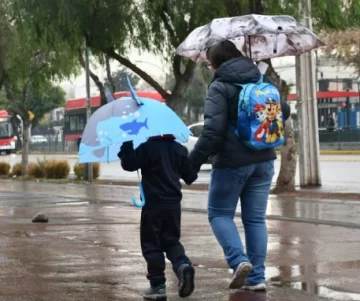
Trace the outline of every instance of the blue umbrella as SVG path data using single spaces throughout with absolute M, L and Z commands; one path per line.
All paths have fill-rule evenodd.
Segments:
M 135 148 L 147 141 L 150 137 L 162 135 L 173 135 L 178 143 L 186 143 L 190 135 L 190 131 L 176 113 L 166 105 L 158 101 L 151 99 L 138 97 L 131 84 L 129 78 L 127 78 L 128 84 L 130 89 L 131 97 L 123 97 L 115 101 L 112 101 L 98 109 L 90 118 L 86 125 L 83 133 L 79 150 L 79 163 L 102 162 L 109 162 L 118 160 L 117 154 L 122 143 L 129 141 L 133 141 Z M 142 197 L 142 203 L 145 203 L 145 197 Z

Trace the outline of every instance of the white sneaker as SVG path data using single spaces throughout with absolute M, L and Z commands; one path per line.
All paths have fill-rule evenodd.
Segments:
M 246 285 L 242 286 L 242 289 L 247 290 L 248 290 L 256 292 L 264 292 L 268 289 L 267 288 L 265 283 L 260 283 L 256 285 Z
M 248 275 L 252 270 L 252 266 L 250 262 L 244 262 L 240 263 L 234 273 L 230 283 L 229 285 L 229 289 L 239 289 L 243 287 L 244 283 L 246 280 Z

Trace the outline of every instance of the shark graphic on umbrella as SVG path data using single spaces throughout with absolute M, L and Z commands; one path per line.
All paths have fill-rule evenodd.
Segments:
M 112 101 L 98 109 L 90 118 L 87 123 L 83 132 L 79 150 L 79 163 L 104 162 L 110 162 L 119 160 L 117 156 L 119 149 L 124 142 L 133 141 L 135 149 L 142 143 L 146 142 L 150 137 L 162 135 L 173 135 L 178 143 L 185 143 L 189 139 L 190 131 L 177 114 L 166 105 L 153 99 L 138 97 L 130 82 L 129 78 L 127 78 L 130 91 L 131 97 L 125 97 Z M 140 205 L 133 199 L 135 206 L 143 206 L 146 197 L 142 195 L 142 202 Z M 140 190 L 142 194 L 141 182 L 140 185 Z

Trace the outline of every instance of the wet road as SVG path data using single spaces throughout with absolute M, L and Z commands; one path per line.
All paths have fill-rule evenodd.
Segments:
M 277 219 L 319 224 L 341 226 L 356 228 L 360 228 L 360 201 L 328 199 L 311 199 L 299 197 L 287 197 L 272 195 L 269 199 L 269 203 L 267 213 L 269 219 Z M 121 186 L 73 184 L 55 184 L 31 182 L 25 182 L 9 180 L 0 180 L 0 191 L 22 192 L 31 195 L 40 195 L 48 199 L 47 202 L 51 202 L 53 196 L 64 197 L 64 201 L 85 200 L 86 204 L 89 199 L 93 202 L 99 202 L 108 204 L 121 203 L 125 205 L 132 206 L 131 199 L 132 195 L 139 195 L 137 187 L 125 187 Z M 207 191 L 189 191 L 183 190 L 183 197 L 182 206 L 185 210 L 192 211 L 206 212 L 207 206 Z M 236 210 L 240 215 L 240 205 Z
M 348 192 L 353 192 L 360 193 L 359 177 L 358 175 L 360 168 L 360 155 L 351 155 L 333 156 L 325 155 L 321 157 L 321 169 L 323 185 L 330 189 L 334 186 L 346 186 Z M 119 162 L 114 162 L 109 164 L 103 163 L 101 166 L 101 179 L 114 180 L 125 180 L 132 181 L 137 180 L 137 173 L 129 173 L 122 170 Z M 197 183 L 208 183 L 210 178 L 210 165 L 204 165 L 197 181 Z M 64 159 L 65 158 L 68 160 L 71 167 L 77 162 L 77 157 L 73 155 L 46 155 L 46 158 Z M 21 161 L 21 155 L 12 155 L 8 156 L 1 156 L 0 161 L 8 161 L 11 165 Z M 29 162 L 37 162 L 38 159 L 43 159 L 44 155 L 30 155 Z M 276 173 L 274 179 L 275 183 L 280 167 L 280 159 L 278 159 L 275 165 Z M 297 170 L 297 174 L 296 183 L 299 184 L 299 170 Z
M 112 201 L 98 195 L 103 190 L 83 193 L 81 186 L 69 185 L 56 185 L 0 181 L 0 262 L 1 266 L 0 299 L 6 301 L 79 300 L 142 300 L 138 294 L 147 286 L 145 265 L 140 253 L 138 236 L 140 211 L 132 206 L 125 206 L 118 201 L 126 202 L 127 192 L 121 193 L 118 189 L 116 198 Z M 269 252 L 266 276 L 270 291 L 266 294 L 245 293 L 241 291 L 231 294 L 227 289 L 230 273 L 223 260 L 222 253 L 212 234 L 205 214 L 186 211 L 183 215 L 182 232 L 182 240 L 192 261 L 196 266 L 196 292 L 187 300 L 273 301 L 360 300 L 360 288 L 358 284 L 360 277 L 360 229 L 270 220 L 268 224 L 269 232 Z M 169 265 L 167 270 L 169 295 L 168 300 L 180 300 L 176 294 L 176 280 Z M 50 219 L 50 224 L 30 224 L 31 217 L 40 210 L 46 213 Z M 243 233 L 239 218 L 239 230 Z M 69 192 L 73 197 L 65 197 Z M 285 209 L 290 215 L 290 208 Z

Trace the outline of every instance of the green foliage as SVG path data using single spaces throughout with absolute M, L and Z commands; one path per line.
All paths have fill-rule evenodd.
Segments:
M 195 28 L 209 22 L 214 18 L 253 13 L 268 14 L 289 14 L 300 20 L 302 4 L 301 0 L 224 0 L 220 1 L 204 0 L 191 0 L 187 1 L 169 0 L 139 0 L 135 2 L 131 0 L 122 0 L 120 6 L 118 0 L 69 1 L 65 0 L 42 1 L 40 6 L 38 0 L 6 0 L 11 8 L 10 17 L 15 20 L 13 24 L 19 30 L 20 40 L 29 45 L 32 50 L 34 45 L 41 45 L 42 59 L 48 62 L 47 70 L 42 74 L 61 77 L 75 71 L 68 66 L 78 66 L 75 54 L 83 45 L 86 39 L 92 52 L 101 64 L 105 64 L 105 56 L 116 60 L 136 73 L 162 94 L 167 99 L 169 106 L 176 107 L 194 74 L 195 64 L 189 61 L 172 55 L 174 50 L 186 37 Z M 341 0 L 312 0 L 312 14 L 316 30 L 341 29 L 360 25 L 360 2 L 356 0 L 345 1 Z M 175 82 L 170 94 L 150 76 L 140 69 L 127 58 L 131 49 L 130 45 L 160 55 L 171 64 Z M 33 51 L 25 51 L 25 61 L 34 62 Z M 0 35 L 9 36 L 9 25 Z M 19 47 L 10 43 L 17 51 L 15 53 L 21 52 Z M 35 69 L 26 67 L 23 71 Z M 55 72 L 55 65 L 61 70 Z M 0 69 L 0 85 L 1 83 L 1 67 Z
M 83 44 L 86 38 L 90 45 L 96 45 L 96 48 L 100 48 L 114 47 L 117 49 L 125 49 L 125 45 L 124 41 L 129 37 L 132 30 L 133 17 L 131 13 L 137 8 L 132 0 L 122 0 L 121 4 L 116 0 L 106 0 L 74 1 L 62 0 L 42 1 L 40 6 L 38 0 L 13 0 L 15 4 L 15 8 L 18 12 L 20 18 L 30 27 L 32 32 L 37 35 L 39 42 L 47 41 L 48 45 L 55 45 L 61 41 L 65 41 L 71 48 L 76 49 Z
M 357 75 L 360 76 L 360 30 L 354 29 L 355 30 L 337 31 L 328 33 L 323 36 L 325 41 L 327 45 L 324 49 L 325 54 L 336 59 L 344 64 L 344 65 L 353 67 L 356 71 Z
M 151 51 L 156 53 L 160 53 L 170 58 L 174 50 L 186 37 L 193 29 L 209 22 L 214 18 L 227 15 L 224 7 L 218 1 L 206 0 L 191 0 L 187 1 L 169 0 L 158 0 L 154 1 L 140 0 L 139 9 L 143 16 L 146 25 L 145 29 L 140 22 L 136 30 L 144 32 L 137 37 L 137 43 L 142 49 Z M 145 41 L 149 42 L 143 43 Z

